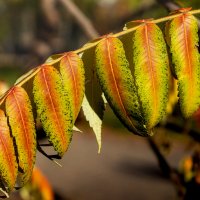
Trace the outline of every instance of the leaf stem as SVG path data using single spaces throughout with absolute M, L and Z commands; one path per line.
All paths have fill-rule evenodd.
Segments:
M 175 18 L 176 17 L 180 16 L 183 13 L 177 13 L 179 14 L 175 14 L 161 18 L 150 21 L 153 23 L 157 23 L 155 24 L 163 22 L 168 21 Z M 139 26 L 135 26 L 126 30 L 124 30 L 115 34 L 112 35 L 115 37 L 120 37 L 125 35 L 134 31 L 139 27 L 142 25 L 137 25 Z M 78 54 L 84 52 L 86 50 L 96 46 L 103 38 L 97 41 L 87 45 L 88 46 L 83 46 L 83 47 L 75 51 L 74 52 Z M 192 10 L 187 13 L 191 14 L 200 14 L 200 9 L 196 9 L 198 10 Z
M 102 37 L 103 38 L 99 38 L 99 40 L 95 41 L 93 41 L 74 51 L 74 53 L 75 53 L 79 54 L 84 52 L 85 51 L 94 47 L 104 38 Z M 177 17 L 181 15 L 182 15 L 182 13 L 179 13 L 171 15 L 161 18 L 150 21 L 153 23 L 161 23 L 167 21 L 168 21 Z M 130 33 L 134 31 L 139 27 L 141 26 L 141 24 L 136 26 L 135 26 L 131 28 L 127 29 L 117 33 L 113 34 L 114 37 L 121 37 Z M 24 86 L 22 85 L 24 84 L 34 76 L 38 71 L 37 70 L 32 73 L 29 74 L 18 83 L 14 85 L 20 86 Z M 48 65 L 52 65 L 60 61 L 64 55 L 65 53 L 66 52 L 62 53 L 60 57 L 56 59 L 46 63 Z M 200 14 L 200 9 L 195 9 L 197 10 L 193 10 L 186 12 L 193 15 L 198 14 Z M 6 97 L 6 94 L 0 97 L 0 105 L 2 104 Z

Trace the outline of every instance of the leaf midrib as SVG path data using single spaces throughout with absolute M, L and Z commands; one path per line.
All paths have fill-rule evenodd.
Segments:
M 55 119 L 58 125 L 61 135 L 62 141 L 65 141 L 65 138 L 63 133 L 63 129 L 62 129 L 58 119 L 57 112 L 56 113 L 54 102 L 53 102 L 49 87 L 47 82 L 45 72 L 44 73 L 45 69 L 44 68 L 40 71 L 42 71 L 42 73 L 46 87 L 48 92 L 51 104 L 52 109 L 53 107 L 54 114 L 56 118 L 57 119 Z M 63 149 L 65 149 L 64 147 Z
M 109 62 L 112 75 L 114 82 L 115 87 L 117 91 L 117 95 L 120 103 L 121 105 L 121 107 L 125 115 L 132 126 L 133 130 L 134 128 L 137 133 L 137 131 L 134 125 L 127 112 L 124 105 L 120 94 L 119 89 L 114 73 L 113 65 L 111 57 L 110 46 L 109 39 L 110 38 L 106 39 L 106 44 L 108 55 Z
M 71 60 L 70 59 L 68 54 L 67 56 L 67 60 L 69 64 L 70 68 L 70 70 L 72 74 L 73 83 L 75 91 L 75 106 L 74 110 L 75 108 L 75 113 L 74 114 L 76 118 L 77 113 L 78 99 L 78 95 L 77 82 L 75 74 L 73 69 Z M 73 57 L 73 54 L 72 55 Z
M 20 105 L 19 106 L 18 98 L 17 100 L 16 95 L 14 91 L 12 91 L 14 98 L 16 102 L 17 106 L 18 109 L 20 114 L 20 118 L 22 122 L 22 124 L 24 128 L 25 135 L 26 147 L 28 151 L 26 152 L 28 152 L 28 156 L 29 164 L 32 162 L 30 162 L 31 156 L 31 154 L 29 150 L 29 143 L 30 145 L 28 137 L 27 138 L 28 133 L 27 135 L 27 130 L 23 117 Z
M 148 24 L 146 24 L 144 25 L 145 31 L 145 39 L 147 48 L 147 52 L 148 62 L 149 63 L 148 68 L 150 72 L 151 79 L 152 81 L 151 80 L 152 84 L 153 96 L 154 97 L 153 104 L 154 109 L 153 110 L 153 115 L 154 116 L 150 117 L 154 119 L 156 114 L 155 114 L 158 108 L 157 105 L 156 91 L 155 84 L 155 77 L 153 73 L 153 63 L 151 57 L 152 59 L 152 56 L 149 43 L 148 30 Z

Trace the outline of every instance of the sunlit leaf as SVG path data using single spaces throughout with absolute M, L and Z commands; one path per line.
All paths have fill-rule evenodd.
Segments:
M 168 32 L 170 40 L 170 48 L 172 55 L 172 60 L 174 64 L 175 70 L 174 70 L 178 80 L 178 86 L 180 107 L 182 112 L 183 116 L 190 117 L 198 108 L 200 104 L 200 61 L 199 54 L 197 46 L 198 46 L 198 28 L 197 21 L 194 16 L 186 12 L 173 19 L 170 23 Z
M 8 117 L 9 124 L 11 128 L 13 137 L 14 137 L 16 143 L 17 149 L 17 153 L 20 171 L 22 171 L 21 177 L 20 178 L 22 186 L 24 184 L 30 179 L 35 161 L 36 151 L 36 144 L 35 125 L 32 112 L 32 109 L 29 98 L 26 92 L 22 87 L 14 86 L 14 87 L 10 89 L 9 93 L 6 99 L 6 113 Z
M 163 36 L 162 32 L 156 24 L 146 21 L 135 31 L 133 39 L 133 49 L 134 57 L 133 55 L 134 67 L 134 75 L 142 107 L 143 115 L 148 129 L 152 129 L 162 118 L 165 114 L 167 105 L 168 95 L 168 81 L 169 83 L 168 74 L 168 69 L 169 65 L 167 51 L 165 42 Z
M 64 87 L 66 90 L 70 95 L 70 100 L 71 100 L 73 117 L 74 121 L 75 121 L 77 117 L 80 110 L 84 94 L 85 90 L 85 80 L 83 63 L 79 56 L 76 54 L 72 52 L 67 52 L 63 57 L 60 62 L 60 72 L 62 76 Z
M 97 45 L 96 50 L 96 66 L 98 78 L 105 96 L 114 112 L 126 127 L 131 131 L 136 134 L 146 136 L 144 135 L 148 135 L 140 110 L 140 105 L 139 105 L 133 78 L 130 71 L 128 62 L 126 59 L 124 50 L 122 44 L 120 40 L 112 36 L 108 36 Z
M 17 174 L 17 163 L 15 154 L 13 141 L 10 132 L 9 127 L 7 122 L 7 118 L 2 110 L 0 110 L 0 181 L 1 179 L 4 183 L 6 188 L 7 186 L 8 188 L 9 193 L 14 188 L 16 180 Z
M 72 138 L 72 134 L 73 120 L 70 101 L 69 102 L 69 97 L 67 93 L 64 89 L 61 77 L 58 71 L 53 67 L 48 65 L 44 65 L 37 74 L 34 79 L 33 84 L 34 103 L 36 104 L 38 116 L 40 118 L 43 128 L 47 135 L 49 140 L 53 145 L 59 156 L 63 156 L 63 155 L 67 150 Z

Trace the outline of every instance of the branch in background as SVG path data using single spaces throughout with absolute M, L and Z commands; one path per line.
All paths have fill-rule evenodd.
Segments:
M 62 4 L 75 19 L 77 22 L 82 28 L 85 33 L 88 37 L 90 39 L 94 39 L 98 37 L 99 35 L 90 21 L 82 12 L 71 0 L 59 0 Z
M 172 11 L 176 10 L 180 8 L 177 4 L 169 0 L 157 0 L 157 2 L 164 6 L 168 11 Z
M 160 124 L 161 127 L 178 134 L 182 134 L 183 135 L 185 133 L 190 136 L 193 140 L 199 143 L 200 143 L 200 133 L 197 129 L 191 128 L 187 130 L 185 130 L 185 128 L 181 122 L 181 124 L 177 122 L 178 121 L 174 118 L 168 118 L 168 119 L 165 125 L 163 126 Z M 186 124 L 188 123 L 183 122 Z
M 157 8 L 157 7 L 156 3 L 151 3 L 153 4 L 145 5 L 143 6 L 135 11 L 136 12 L 128 13 L 123 19 L 119 19 L 119 22 L 117 22 L 121 25 L 119 26 L 123 26 L 128 22 L 132 20 L 140 18 L 138 17 L 141 16 L 146 12 L 155 8 Z
M 0 68 L 5 67 L 16 68 L 16 66 L 20 68 L 20 66 L 22 70 L 24 63 L 28 63 L 29 61 L 29 64 L 31 59 L 32 61 L 32 56 L 31 56 L 28 54 L 16 54 L 4 53 L 0 53 Z
M 181 176 L 176 170 L 171 167 L 165 158 L 160 151 L 157 145 L 153 139 L 154 138 L 150 138 L 152 137 L 148 138 L 148 142 L 150 147 L 154 153 L 154 154 L 156 157 L 159 164 L 161 170 L 165 176 L 166 177 L 170 179 L 175 186 L 177 190 L 178 195 L 179 197 L 183 197 L 184 195 L 184 188 L 181 180 Z
M 157 2 L 164 6 L 168 11 L 172 11 L 176 10 L 180 8 L 180 6 L 174 2 L 169 0 L 157 0 Z M 198 19 L 197 18 L 198 24 L 199 30 L 200 28 L 200 20 Z
M 55 7 L 56 7 L 56 0 L 42 0 L 41 3 L 41 7 L 44 12 L 45 16 L 47 20 L 46 20 L 52 29 L 53 29 L 58 26 L 58 25 L 60 21 L 58 13 Z
M 159 150 L 159 149 L 153 139 L 150 137 L 149 139 L 148 137 L 148 142 L 150 146 L 157 158 L 160 168 L 162 171 L 165 177 L 170 178 L 170 174 L 171 174 L 173 170 L 172 169 L 167 162 L 165 158 L 161 153 Z

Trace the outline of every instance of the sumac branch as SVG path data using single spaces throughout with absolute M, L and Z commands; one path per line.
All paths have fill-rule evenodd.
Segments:
M 12 191 L 16 183 L 21 187 L 30 180 L 36 156 L 37 138 L 36 122 L 40 122 L 51 144 L 57 153 L 57 157 L 62 157 L 67 150 L 72 139 L 72 131 L 79 112 L 82 106 L 87 120 L 95 132 L 100 150 L 101 144 L 101 127 L 103 116 L 104 104 L 108 102 L 116 115 L 129 131 L 136 135 L 148 136 L 153 134 L 153 129 L 168 113 L 172 105 L 171 94 L 175 87 L 174 84 L 178 84 L 178 92 L 180 108 L 184 117 L 191 117 L 200 105 L 200 58 L 198 50 L 198 30 L 197 21 L 193 15 L 200 13 L 200 10 L 192 10 L 188 8 L 183 8 L 162 19 L 137 20 L 127 24 L 122 32 L 107 35 L 90 42 L 76 51 L 53 55 L 43 64 L 33 69 L 18 79 L 13 87 L 8 90 L 0 99 L 0 180 L 1 190 L 6 194 Z M 165 32 L 156 23 L 166 22 Z M 166 50 L 169 45 L 170 53 Z

